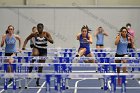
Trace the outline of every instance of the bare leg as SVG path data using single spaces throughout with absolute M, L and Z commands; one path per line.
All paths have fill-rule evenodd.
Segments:
M 93 55 L 94 54 L 90 53 L 85 57 L 93 57 Z M 90 63 L 94 63 L 94 60 L 89 60 L 86 62 Z
M 80 48 L 78 54 L 79 57 L 83 56 L 86 51 L 86 48 Z
M 120 71 L 120 67 L 117 67 L 118 79 L 118 85 L 122 84 L 121 83 L 121 81 L 119 75 Z M 121 63 L 121 60 L 115 60 L 115 63 Z
M 42 71 L 43 67 L 41 66 L 39 66 L 38 69 L 38 73 L 42 73 Z M 40 86 L 39 83 L 39 79 L 41 78 L 37 78 L 36 85 L 39 86 Z M 39 63 L 45 63 L 45 60 L 39 60 Z
M 8 66 L 8 73 L 12 73 L 13 72 L 13 68 L 11 64 L 14 62 L 14 58 L 12 58 L 14 56 L 15 56 L 14 52 L 11 56 L 11 59 L 10 57 L 8 60 L 9 65 Z M 11 79 L 7 82 L 10 83 L 12 82 L 12 78 L 9 78 Z
M 100 46 L 101 49 L 105 48 L 103 47 L 105 46 Z
M 39 54 L 39 52 L 37 48 L 33 48 L 32 52 L 32 56 L 38 56 Z M 32 66 L 30 67 L 29 68 L 29 73 L 31 73 L 33 68 Z M 34 62 L 33 58 L 31 63 L 35 63 Z
M 8 71 L 9 73 L 13 72 L 12 67 L 10 64 L 12 64 L 14 62 L 14 58 L 12 58 L 13 56 L 17 56 L 13 53 L 11 56 L 11 58 L 8 59 L 8 63 L 9 63 L 8 67 Z
M 121 68 L 123 69 L 123 73 L 127 73 L 127 68 L 125 67 Z M 123 63 L 127 63 L 127 60 L 122 60 Z M 124 55 L 124 57 L 129 57 L 126 55 Z
M 96 46 L 97 49 L 100 49 L 100 46 Z
M 121 63 L 121 60 L 115 60 L 115 63 Z M 117 73 L 120 73 L 120 67 L 117 67 Z

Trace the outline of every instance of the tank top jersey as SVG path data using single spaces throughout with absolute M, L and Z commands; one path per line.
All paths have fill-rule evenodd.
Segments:
M 124 39 L 121 35 L 120 40 L 117 46 L 117 54 L 121 55 L 126 54 L 127 54 L 127 50 L 128 42 L 128 38 L 126 39 Z
M 47 39 L 44 37 L 39 37 L 39 35 L 38 35 L 34 38 L 35 42 L 35 47 L 40 48 L 47 48 Z
M 16 39 L 14 35 L 13 34 L 10 38 L 8 35 L 6 35 L 5 44 L 6 42 L 5 53 L 15 53 L 16 51 Z
M 87 41 L 83 39 L 82 34 L 80 36 L 80 41 L 79 39 L 80 43 L 80 48 L 90 48 L 90 45 L 88 41 L 87 43 Z M 87 40 L 90 39 L 88 37 L 88 33 L 86 36 Z

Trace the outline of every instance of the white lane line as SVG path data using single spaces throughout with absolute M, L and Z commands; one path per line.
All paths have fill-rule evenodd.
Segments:
M 14 83 L 12 82 L 6 87 L 8 88 Z M 1 93 L 5 91 L 3 88 L 0 92 Z M 24 80 L 22 79 L 18 79 L 20 80 L 16 80 L 16 82 L 19 81 Z
M 140 81 L 138 81 L 139 86 L 140 85 Z
M 76 81 L 75 86 L 74 93 L 78 93 L 77 92 L 78 83 L 81 81 L 86 80 L 87 79 L 84 79 Z
M 46 80 L 41 86 L 37 92 L 38 93 L 40 92 L 41 90 L 42 89 L 47 87 L 44 87 L 44 86 L 46 82 Z M 55 79 L 51 79 L 50 81 L 51 81 Z M 32 88 L 34 88 L 33 86 Z M 51 86 L 50 88 L 52 88 Z M 31 87 L 30 86 L 30 88 L 31 88 Z M 39 91 L 39 92 L 38 92 L 38 91 Z
M 37 92 L 38 93 L 40 93 L 42 88 L 43 88 L 44 84 L 45 86 L 46 80 L 41 86 Z
M 109 79 L 108 83 L 108 87 L 110 91 L 111 89 L 111 81 Z
M 140 79 L 136 79 L 136 80 L 140 86 Z

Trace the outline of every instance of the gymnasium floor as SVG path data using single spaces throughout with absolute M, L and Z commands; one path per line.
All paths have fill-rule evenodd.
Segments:
M 62 92 L 65 93 L 110 93 L 110 92 L 109 88 L 106 92 L 102 89 L 101 88 L 101 80 L 97 79 L 72 79 L 68 80 L 69 89 L 68 89 Z M 35 81 L 36 83 L 36 79 L 32 78 L 31 79 L 27 79 L 27 83 L 28 87 L 29 88 L 25 89 L 25 79 L 17 79 L 16 82 L 17 80 L 16 84 L 17 82 L 17 87 L 16 91 L 13 91 L 12 87 L 12 83 L 11 82 L 8 86 L 8 90 L 6 91 L 4 91 L 3 87 L 4 81 L 5 80 L 1 78 L 0 81 L 0 93 L 13 93 L 11 92 L 16 93 L 46 93 L 46 83 L 44 79 L 41 79 L 40 81 L 40 85 L 42 86 L 38 87 L 37 88 Z M 128 79 L 126 85 L 126 93 L 140 93 L 140 83 L 139 85 L 138 80 L 134 79 L 135 80 L 131 79 Z M 54 80 L 52 77 L 51 82 L 51 93 L 59 93 L 55 90 L 54 89 Z M 116 93 L 121 93 L 121 87 L 119 84 L 117 87 Z M 92 71 L 96 69 L 91 69 L 87 68 L 87 69 L 85 67 L 84 71 L 86 69 L 86 71 Z M 19 80 L 21 83 L 21 89 L 17 88 L 19 87 Z M 49 70 L 51 68 L 46 68 L 48 69 L 44 69 L 44 72 Z M 79 69 L 78 70 L 82 71 L 83 69 L 78 68 Z M 108 85 L 110 88 L 110 84 L 108 81 Z M 77 68 L 76 68 L 74 69 L 76 72 Z M 35 72 L 35 71 L 36 70 L 32 71 Z

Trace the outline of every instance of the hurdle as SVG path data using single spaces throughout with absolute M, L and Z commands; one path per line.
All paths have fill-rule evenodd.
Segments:
M 49 78 L 48 78 L 46 77 L 50 77 L 50 78 L 56 76 L 57 75 L 60 76 L 60 78 L 59 80 L 62 81 L 60 79 L 65 78 L 73 78 L 68 76 L 61 77 L 61 74 L 62 73 L 57 74 L 56 72 L 56 75 L 53 75 L 55 73 L 51 74 L 46 74 L 45 72 L 45 77 L 44 77 L 47 81 L 48 79 L 48 85 L 45 86 L 49 86 Z M 92 67 L 93 66 L 94 68 L 95 65 L 90 65 L 86 63 L 87 64 L 81 64 L 77 63 L 78 65 L 72 63 L 66 64 L 62 63 L 64 64 L 59 63 L 58 65 L 63 66 L 64 65 L 68 66 L 66 65 L 71 65 L 72 67 L 75 66 L 75 67 L 82 66 L 80 67 L 84 66 L 82 67 L 88 67 L 88 66 Z M 81 57 L 81 58 L 67 57 L 71 60 L 69 61 L 80 60 L 84 60 L 95 59 L 99 59 L 95 57 L 87 58 Z M 110 59 L 115 60 L 119 59 L 120 60 L 124 59 L 128 60 L 132 59 L 130 60 L 139 60 L 139 57 L 125 58 L 116 58 L 110 57 Z M 39 66 L 39 64 L 34 63 L 36 64 L 30 64 L 32 63 L 28 64 L 24 63 L 19 64 L 21 63 L 17 64 L 17 66 L 21 66 L 19 65 L 24 66 L 28 66 L 26 65 L 33 66 Z M 43 57 L 45 58 L 41 57 L 34 57 L 32 56 L 29 58 L 34 59 L 32 58 L 37 59 L 43 59 L 47 60 L 48 59 L 52 57 L 45 57 L 47 58 Z M 81 76 L 77 76 L 77 78 L 80 77 L 78 78 L 82 77 L 91 79 L 93 79 L 89 77 L 93 75 L 88 75 L 87 77 L 81 74 Z M 122 67 L 120 66 L 124 67 L 122 66 L 127 66 L 125 63 L 125 65 L 121 64 L 116 65 L 118 64 L 107 63 L 111 65 L 114 65 Z M 139 68 L 139 64 L 131 64 L 127 65 L 130 66 L 136 67 L 134 66 L 138 65 Z M 58 89 L 61 93 L 62 89 L 61 87 L 57 87 L 60 89 Z M 96 64 L 97 68 L 99 66 L 103 66 L 100 64 Z M 50 63 L 47 65 L 45 66 L 51 66 L 54 64 L 50 65 L 52 64 Z M 42 77 L 42 75 L 38 74 L 40 76 L 35 76 L 38 77 Z M 73 73 L 69 73 L 65 75 L 71 74 L 75 74 Z M 61 86 L 61 84 L 62 86 L 61 81 L 59 85 Z M 24 77 L 27 78 L 28 78 L 28 74 L 27 76 Z M 32 75 L 29 75 L 30 79 Z M 45 89 L 49 91 L 51 90 L 49 89 Z M 24 76 L 26 74 L 23 74 L 23 78 Z M 63 70 L 61 67 L 60 70 Z M 58 77 L 56 78 L 58 81 Z M 100 78 L 104 78 L 106 77 L 102 77 Z M 5 58 L 6 60 L 6 57 L 2 57 Z M 54 59 L 53 56 L 52 59 Z M 118 76 L 116 75 L 115 75 L 116 77 Z M 110 77 L 111 76 L 107 77 L 110 78 Z M 124 88 L 123 92 L 125 90 Z M 60 57 L 55 57 L 58 58 Z M 103 64 L 106 65 L 107 65 L 107 64 Z M 64 58 L 66 58 L 65 56 Z M 42 65 L 44 65 L 43 63 Z M 79 72 L 78 74 L 80 74 Z M 133 78 L 135 78 L 134 76 Z
M 92 75 L 84 76 L 84 74 L 79 76 L 79 77 L 82 77 L 82 78 L 91 78 L 92 79 L 91 77 L 94 77 Z M 59 85 L 60 85 L 60 82 L 59 81 L 60 80 L 60 75 L 59 75 L 59 80 L 57 79 L 58 83 L 59 83 Z M 79 78 L 77 76 L 73 76 L 74 78 Z M 60 86 L 58 90 L 60 91 Z M 35 77 L 36 75 L 34 75 Z M 32 77 L 30 76 L 30 78 Z M 102 78 L 102 77 L 99 77 Z M 79 73 L 78 73 L 79 74 Z M 91 73 L 90 74 L 91 74 Z M 57 74 L 58 75 L 58 74 Z M 14 75 L 15 76 L 15 75 Z M 39 75 L 40 76 L 40 75 Z M 132 76 L 131 76 L 132 77 Z M 49 84 L 49 83 L 48 83 Z M 123 88 L 124 89 L 124 88 Z M 123 91 L 124 91 L 124 90 Z M 125 92 L 124 93 L 125 93 Z
M 79 79 L 83 78 L 92 79 L 96 77 L 97 78 L 109 78 L 111 77 L 112 88 L 111 93 L 115 93 L 116 88 L 115 85 L 116 85 L 114 81 L 115 81 L 114 79 L 119 75 L 116 73 L 93 73 L 95 74 L 91 73 L 85 73 L 87 74 L 83 73 L 77 73 L 79 74 L 75 73 L 55 73 L 57 74 L 53 73 L 47 73 L 49 74 L 43 73 L 21 73 L 23 74 L 19 73 L 0 73 L 0 76 L 2 76 L 2 78 L 18 78 L 22 76 L 23 78 L 26 77 L 26 78 L 28 77 L 32 78 L 30 77 L 34 78 L 31 76 L 35 76 L 36 78 L 41 77 L 39 78 L 43 77 L 41 78 L 46 78 L 47 82 L 48 82 L 47 87 L 50 81 L 50 77 L 53 76 L 58 76 L 59 78 L 57 78 L 58 82 L 59 85 L 60 83 L 60 78 L 62 77 L 68 78 Z M 138 78 L 140 77 L 139 73 L 128 73 L 130 74 L 126 73 L 120 73 L 120 75 L 118 76 L 122 77 L 122 92 L 120 93 L 126 93 L 125 90 L 126 92 L 125 79 L 128 78 Z M 50 86 L 48 89 L 48 87 L 45 89 L 50 90 Z M 60 86 L 58 90 L 60 89 L 61 90 Z M 52 92 L 47 92 L 50 93 Z

